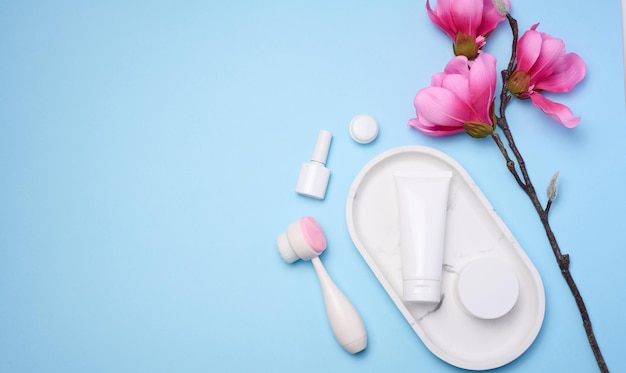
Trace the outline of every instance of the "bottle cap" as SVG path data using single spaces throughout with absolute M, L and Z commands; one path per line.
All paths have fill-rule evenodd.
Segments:
M 311 157 L 311 161 L 318 162 L 325 166 L 327 158 L 332 137 L 332 135 L 329 131 L 321 130 L 318 134 L 315 147 Z
M 332 135 L 329 131 L 321 130 L 318 135 L 314 151 L 311 157 L 311 161 L 302 164 L 296 188 L 296 193 L 306 196 L 318 199 L 324 199 L 330 176 L 330 170 L 325 165 L 332 137 Z
M 372 117 L 365 114 L 361 114 L 356 116 L 351 120 L 349 129 L 352 139 L 357 142 L 362 144 L 366 144 L 371 142 L 377 137 L 379 129 L 376 120 Z

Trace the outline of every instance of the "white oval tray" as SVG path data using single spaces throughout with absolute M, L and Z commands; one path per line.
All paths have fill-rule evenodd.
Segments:
M 448 363 L 464 369 L 483 370 L 496 368 L 515 360 L 531 345 L 541 328 L 545 311 L 545 298 L 543 284 L 535 267 L 482 193 L 465 170 L 451 157 L 434 149 L 421 146 L 406 146 L 392 149 L 374 158 L 359 172 L 350 189 L 347 201 L 347 223 L 350 235 L 359 252 L 400 311 L 419 337 L 431 352 Z M 394 172 L 406 170 L 451 170 L 453 174 L 449 195 L 442 281 L 443 300 L 440 305 L 421 304 L 402 301 L 402 282 L 398 227 L 396 190 L 393 176 Z M 461 309 L 454 290 L 459 271 L 470 261 L 483 257 L 497 258 L 507 261 L 519 279 L 519 297 L 513 309 L 503 317 L 493 320 L 478 319 L 467 314 Z

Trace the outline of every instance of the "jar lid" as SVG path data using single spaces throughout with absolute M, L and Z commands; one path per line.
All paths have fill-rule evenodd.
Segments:
M 515 273 L 505 261 L 493 258 L 480 258 L 471 262 L 464 267 L 459 275 L 457 286 L 458 298 L 463 309 L 472 316 L 483 319 L 495 319 L 504 316 L 513 308 L 517 301 L 519 293 L 519 284 Z
M 352 139 L 357 142 L 362 144 L 366 144 L 371 142 L 377 137 L 379 129 L 378 130 L 378 125 L 375 119 L 369 115 L 361 114 L 356 116 L 351 120 L 349 129 Z

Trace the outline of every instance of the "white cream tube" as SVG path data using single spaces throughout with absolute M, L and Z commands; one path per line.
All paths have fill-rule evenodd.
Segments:
M 448 196 L 450 181 L 452 177 L 452 171 L 409 171 L 394 173 L 398 200 L 400 243 L 401 251 L 403 286 L 403 301 L 426 302 L 439 302 L 441 295 L 441 281 Z

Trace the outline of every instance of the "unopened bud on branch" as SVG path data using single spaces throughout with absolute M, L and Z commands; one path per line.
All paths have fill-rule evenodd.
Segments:
M 507 4 L 502 0 L 492 0 L 493 3 L 497 10 L 501 15 L 506 16 L 508 13 L 509 15 L 509 8 Z
M 557 196 L 558 188 L 558 181 L 559 171 L 556 171 L 552 177 L 550 181 L 546 193 L 547 191 L 547 196 L 549 200 L 550 201 L 554 201 Z

